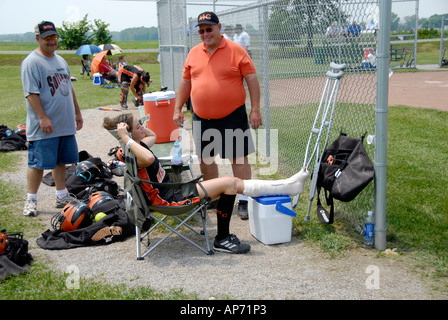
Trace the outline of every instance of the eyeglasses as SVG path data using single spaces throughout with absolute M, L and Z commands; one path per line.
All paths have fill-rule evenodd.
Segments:
M 54 35 L 50 36 L 43 38 L 45 41 L 56 40 L 58 39 L 58 36 L 57 35 Z
M 210 33 L 213 31 L 213 28 L 205 28 L 207 29 L 202 29 L 198 30 L 198 32 L 199 34 Z

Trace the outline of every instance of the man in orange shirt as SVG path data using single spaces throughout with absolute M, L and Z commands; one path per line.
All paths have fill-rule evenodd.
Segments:
M 234 176 L 246 180 L 251 179 L 251 168 L 247 156 L 255 151 L 250 131 L 249 123 L 254 130 L 263 124 L 260 109 L 260 89 L 255 67 L 246 50 L 232 41 L 226 40 L 221 34 L 221 22 L 214 12 L 203 12 L 198 17 L 198 28 L 202 43 L 192 48 L 185 62 L 183 73 L 177 95 L 173 119 L 177 126 L 181 127 L 184 120 L 182 107 L 190 96 L 193 110 L 193 134 L 197 152 L 201 161 L 200 166 L 205 180 L 218 177 L 218 168 L 214 160 L 217 154 L 231 161 Z M 247 219 L 247 199 L 239 197 L 239 213 L 242 219 Z M 245 104 L 246 98 L 246 92 L 244 86 L 245 80 L 250 94 L 251 108 L 248 118 Z M 219 212 L 219 200 L 217 209 Z

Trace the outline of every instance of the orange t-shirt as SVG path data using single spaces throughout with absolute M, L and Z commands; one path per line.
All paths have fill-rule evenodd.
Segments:
M 191 91 L 190 96 L 194 111 L 200 117 L 206 119 L 219 119 L 228 115 L 246 102 L 246 92 L 243 83 L 243 76 L 256 73 L 255 67 L 251 59 L 244 48 L 235 42 L 226 40 L 222 35 L 221 41 L 219 46 L 211 56 L 203 43 L 192 48 L 188 55 L 185 63 L 182 78 L 191 80 Z

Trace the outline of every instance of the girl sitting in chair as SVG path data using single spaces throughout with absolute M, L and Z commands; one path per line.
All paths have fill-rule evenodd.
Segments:
M 250 245 L 241 243 L 237 237 L 229 232 L 230 221 L 236 194 L 242 194 L 252 197 L 284 195 L 294 196 L 303 192 L 304 182 L 309 175 L 308 170 L 304 169 L 288 179 L 280 180 L 244 180 L 231 176 L 221 177 L 200 182 L 210 199 L 218 199 L 217 206 L 217 233 L 213 246 L 216 251 L 231 253 L 247 253 L 250 249 Z M 132 114 L 122 114 L 112 119 L 107 117 L 103 120 L 103 127 L 109 130 L 117 129 L 118 134 L 124 144 L 128 146 L 137 159 L 138 175 L 144 180 L 162 183 L 171 181 L 168 175 L 159 163 L 158 159 L 150 149 L 156 141 L 156 134 L 142 125 L 139 119 L 134 118 Z M 155 188 L 147 183 L 142 183 L 142 188 L 147 194 L 150 201 L 155 205 L 176 205 L 187 200 L 181 195 L 180 190 L 175 190 L 163 188 Z M 199 187 L 196 191 L 196 201 L 203 199 L 206 195 L 203 189 Z M 128 133 L 132 133 L 132 139 Z

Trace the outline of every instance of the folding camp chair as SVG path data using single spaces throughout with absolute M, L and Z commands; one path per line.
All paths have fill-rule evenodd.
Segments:
M 116 130 L 109 130 L 110 133 L 119 140 L 120 144 L 124 151 L 124 158 L 126 166 L 126 171 L 124 177 L 124 187 L 126 191 L 126 209 L 131 222 L 135 225 L 136 239 L 136 246 L 137 260 L 143 260 L 145 256 L 151 252 L 170 236 L 176 234 L 201 251 L 208 255 L 214 254 L 212 253 L 206 228 L 206 208 L 210 201 L 205 190 L 200 182 L 202 176 L 195 177 L 191 164 L 193 157 L 184 155 L 182 168 L 188 168 L 192 179 L 186 182 L 161 183 L 143 180 L 138 175 L 137 162 L 135 156 L 124 144 L 117 134 Z M 197 184 L 207 195 L 199 202 L 194 203 L 190 201 L 182 205 L 172 206 L 160 206 L 148 205 L 147 196 L 141 186 L 141 182 L 148 183 L 155 187 L 162 187 L 182 190 L 182 194 L 187 199 L 192 196 Z M 151 246 L 149 242 L 149 237 L 152 232 L 162 226 L 169 230 L 167 234 Z M 169 170 L 171 166 L 171 162 L 169 158 L 159 159 L 161 166 L 166 168 L 174 174 L 182 175 L 182 172 L 176 172 L 176 170 Z M 200 216 L 202 224 L 202 230 L 198 230 L 188 223 L 195 216 Z M 204 236 L 204 239 L 195 241 L 185 235 L 190 230 L 196 235 Z M 148 247 L 146 251 L 142 253 L 142 241 L 147 237 L 148 239 Z M 173 227 L 165 222 L 168 217 L 172 217 L 177 224 Z M 180 230 L 181 227 L 186 227 L 185 230 Z M 155 224 L 151 226 L 152 222 L 156 222 Z
M 89 78 L 90 79 L 92 79 L 90 68 L 90 66 L 86 60 L 81 60 L 81 70 L 80 74 L 84 77 L 85 73 Z

